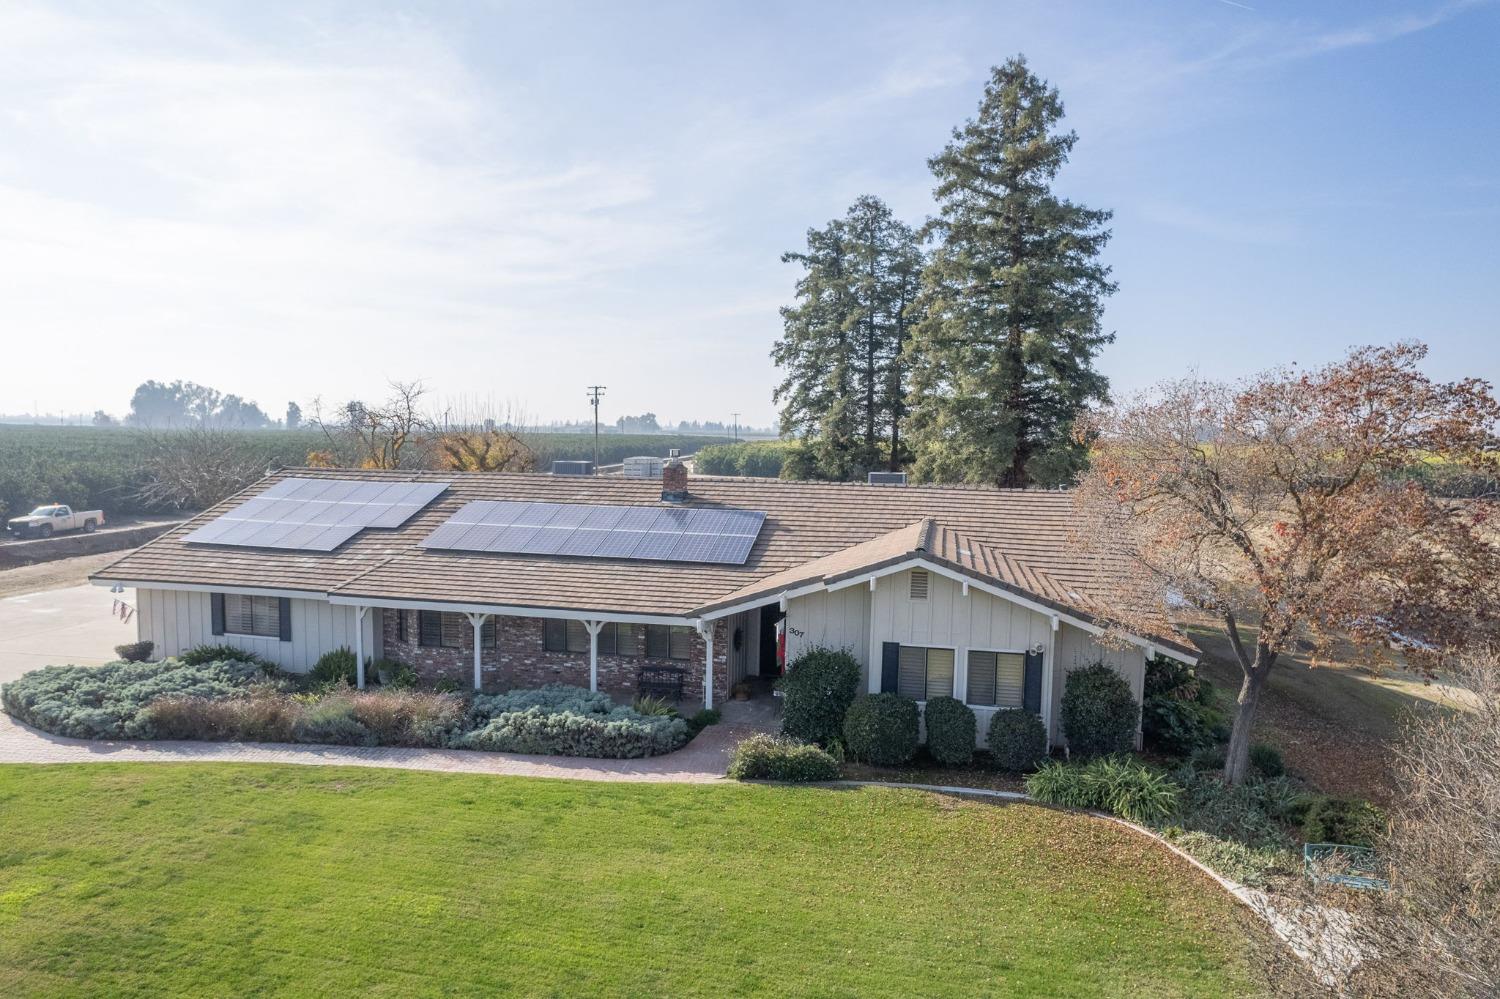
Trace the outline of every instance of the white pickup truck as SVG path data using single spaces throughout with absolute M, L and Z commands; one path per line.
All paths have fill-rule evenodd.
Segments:
M 68 505 L 52 504 L 37 507 L 26 516 L 10 519 L 6 526 L 8 532 L 16 538 L 47 538 L 56 533 L 75 530 L 92 533 L 106 522 L 102 510 L 74 511 Z

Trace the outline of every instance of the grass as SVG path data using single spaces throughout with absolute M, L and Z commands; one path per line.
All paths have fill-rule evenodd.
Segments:
M 320 767 L 98 764 L 0 767 L 0 995 L 415 995 L 1216 996 L 1245 991 L 1244 932 L 1234 902 L 1181 861 L 1112 824 L 1035 806 L 996 806 L 895 789 L 842 790 L 732 785 L 705 787 L 604 784 Z

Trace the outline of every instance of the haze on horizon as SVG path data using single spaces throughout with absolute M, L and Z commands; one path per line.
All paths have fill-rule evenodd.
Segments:
M 585 384 L 607 384 L 604 419 L 651 410 L 663 418 L 774 423 L 772 347 L 797 271 L 778 257 L 868 192 L 916 224 L 932 210 L 927 160 L 975 107 L 990 66 L 1019 51 L 1061 91 L 1080 141 L 1058 187 L 1071 198 L 1116 212 L 1107 256 L 1120 286 L 1105 315 L 1118 340 L 1100 360 L 1119 396 L 1191 370 L 1231 378 L 1280 362 L 1323 363 L 1353 344 L 1423 338 L 1434 376 L 1500 378 L 1496 331 L 1500 294 L 1492 232 L 1500 215 L 1500 9 L 1488 2 L 1276 3 L 1197 0 L 1116 7 L 1100 4 L 688 5 L 458 3 L 427 10 L 333 2 L 255 10 L 171 3 L 118 12 L 85 4 L 0 4 L 0 242 L 0 411 L 124 412 L 138 382 L 184 378 L 255 400 L 274 418 L 287 403 L 380 396 L 388 379 L 423 378 L 439 398 L 505 400 L 539 421 L 586 419 Z

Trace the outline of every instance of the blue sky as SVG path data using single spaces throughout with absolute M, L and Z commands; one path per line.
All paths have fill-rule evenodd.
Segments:
M 1186 371 L 1233 378 L 1279 362 L 1319 363 L 1353 345 L 1414 337 L 1430 342 L 1434 375 L 1500 377 L 1500 251 L 1500 6 L 1483 2 L 1319 3 L 1207 0 L 1148 3 L 649 4 L 213 5 L 0 4 L 0 326 L 6 338 L 67 345 L 67 362 L 0 367 L 0 411 L 124 410 L 132 386 L 147 378 L 188 378 L 251 397 L 278 415 L 286 401 L 378 396 L 386 378 L 423 377 L 441 402 L 552 419 L 586 416 L 585 384 L 606 383 L 605 415 L 653 410 L 667 418 L 773 420 L 771 346 L 796 273 L 778 257 L 864 192 L 880 195 L 912 223 L 933 211 L 926 161 L 976 106 L 990 66 L 1019 51 L 1060 90 L 1080 140 L 1058 186 L 1071 198 L 1116 212 L 1108 258 L 1121 285 L 1104 318 L 1119 337 L 1100 360 L 1121 395 Z

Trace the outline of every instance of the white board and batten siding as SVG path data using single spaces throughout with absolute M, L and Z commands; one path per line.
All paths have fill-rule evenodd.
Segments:
M 1031 649 L 1047 647 L 1052 637 L 1050 617 L 971 586 L 966 597 L 960 582 L 935 573 L 927 573 L 926 598 L 912 597 L 912 574 L 910 570 L 879 579 L 873 595 L 871 646 L 874 656 L 886 641 L 906 646 L 952 648 L 955 652 L 955 696 L 966 701 L 967 662 L 969 650 L 1023 653 Z M 981 748 L 985 747 L 990 720 L 1000 708 L 970 704 L 976 716 L 977 742 Z
M 788 600 L 785 628 L 786 661 L 790 663 L 807 650 L 816 647 L 848 650 L 860 664 L 863 678 L 868 676 L 870 648 L 870 601 L 867 587 L 859 585 L 831 592 L 819 591 Z
M 155 656 L 177 655 L 201 644 L 225 644 L 251 652 L 291 672 L 306 672 L 322 653 L 342 647 L 355 649 L 355 608 L 313 599 L 291 599 L 289 603 L 291 618 L 291 640 L 285 643 L 274 637 L 212 633 L 211 595 L 207 592 L 143 589 L 137 591 L 137 615 L 139 639 L 155 642 Z M 364 650 L 368 659 L 380 656 L 379 609 L 368 611 L 364 624 Z
M 1060 719 L 1061 701 L 1068 671 L 1103 662 L 1121 674 L 1128 682 L 1132 696 L 1139 705 L 1144 699 L 1145 650 L 1137 645 L 1118 647 L 1100 644 L 1093 636 L 1079 628 L 1064 623 L 1060 628 L 1055 648 L 1052 697 L 1052 717 Z M 1059 723 L 1053 740 L 1061 746 L 1066 743 Z M 1141 733 L 1138 725 L 1135 748 L 1141 748 Z

